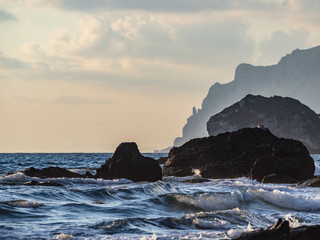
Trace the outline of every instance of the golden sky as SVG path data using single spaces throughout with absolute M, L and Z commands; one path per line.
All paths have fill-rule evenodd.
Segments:
M 316 0 L 224 0 L 71 0 L 0 0 L 0 152 L 113 152 L 120 143 L 126 141 L 135 141 L 143 153 L 171 146 L 175 137 L 180 136 L 187 118 L 191 115 L 193 106 L 199 108 L 211 85 L 216 82 L 225 83 L 233 80 L 236 66 L 243 62 L 258 65 L 275 65 L 280 58 L 296 49 L 310 48 L 320 44 L 320 2 Z

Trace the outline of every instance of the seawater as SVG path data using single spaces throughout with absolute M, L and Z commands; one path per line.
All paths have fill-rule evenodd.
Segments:
M 39 168 L 54 166 L 63 167 L 75 172 L 83 173 L 87 171 L 94 173 L 95 169 L 101 166 L 112 154 L 106 153 L 15 153 L 13 154 L 0 154 L 0 239 L 152 239 L 229 239 L 237 236 L 245 231 L 251 231 L 257 228 L 270 226 L 279 218 L 287 219 L 292 227 L 307 225 L 320 224 L 320 190 L 316 188 L 299 188 L 282 184 L 262 184 L 246 178 L 230 179 L 218 179 L 203 183 L 185 183 L 186 180 L 199 178 L 199 171 L 193 176 L 181 178 L 175 177 L 168 177 L 160 181 L 152 183 L 143 182 L 139 183 L 134 183 L 126 179 L 113 180 L 75 179 L 58 178 L 49 180 L 61 183 L 64 187 L 32 186 L 27 186 L 23 183 L 32 180 L 44 181 L 39 179 L 28 177 L 18 171 L 32 166 Z M 320 155 L 312 155 L 316 165 L 316 175 L 320 174 Z M 143 154 L 156 159 L 166 154 Z M 8 171 L 14 174 L 7 176 Z

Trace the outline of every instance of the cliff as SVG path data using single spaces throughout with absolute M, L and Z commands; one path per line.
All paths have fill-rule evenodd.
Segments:
M 292 98 L 276 96 L 268 98 L 261 96 L 248 95 L 240 101 L 225 109 L 219 113 L 211 117 L 207 123 L 207 129 L 210 136 L 214 136 L 224 132 L 234 131 L 246 127 L 255 127 L 259 125 L 262 125 L 270 130 L 274 134 L 279 137 L 294 139 L 302 142 L 311 153 L 320 153 L 320 120 L 317 114 L 308 107 L 297 100 Z
M 253 66 L 249 64 L 241 64 L 236 68 L 234 81 L 225 84 L 215 83 L 210 89 L 207 95 L 203 101 L 201 109 L 197 111 L 194 109 L 192 115 L 187 119 L 187 123 L 183 128 L 183 133 L 182 137 L 176 138 L 174 142 L 174 146 L 180 146 L 184 143 L 193 138 L 207 136 L 206 124 L 210 117 L 243 98 L 248 94 L 259 94 L 265 96 L 271 96 L 278 95 L 292 97 L 297 99 L 307 105 L 312 109 L 319 113 L 320 109 L 319 103 L 320 99 L 319 88 L 320 90 L 320 46 L 305 50 L 296 50 L 282 58 L 278 64 L 270 66 Z

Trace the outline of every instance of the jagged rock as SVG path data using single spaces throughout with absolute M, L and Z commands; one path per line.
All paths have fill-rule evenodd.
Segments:
M 180 146 L 191 139 L 195 138 L 208 136 L 206 129 L 206 124 L 210 117 L 243 98 L 248 94 L 259 94 L 265 96 L 272 96 L 276 95 L 293 97 L 307 105 L 312 109 L 319 113 L 320 111 L 320 95 L 318 92 L 320 88 L 320 83 L 319 79 L 320 73 L 320 45 L 314 48 L 303 50 L 296 50 L 289 54 L 281 58 L 278 64 L 270 66 L 253 66 L 249 64 L 241 64 L 236 68 L 234 80 L 226 84 L 215 83 L 210 89 L 207 95 L 203 100 L 201 108 L 192 113 L 182 131 L 182 137 L 177 138 L 174 142 L 174 146 Z
M 298 187 L 320 187 L 320 176 L 317 176 L 317 177 L 309 179 L 305 181 L 301 182 L 296 185 Z
M 223 133 L 216 136 L 195 139 L 191 140 L 180 147 L 173 148 L 168 155 L 168 159 L 163 167 L 163 172 L 164 176 L 186 176 L 193 175 L 196 169 L 200 172 L 202 177 L 207 178 L 224 178 L 249 177 L 254 165 L 256 167 L 253 172 L 253 179 L 257 178 L 261 181 L 263 177 L 274 173 L 286 175 L 299 180 L 311 178 L 313 176 L 315 168 L 313 159 L 310 156 L 308 151 L 302 143 L 298 141 L 289 139 L 279 138 L 275 136 L 267 129 L 253 128 L 245 128 L 234 132 Z M 265 169 L 260 167 L 266 165 Z
M 63 187 L 63 185 L 59 183 L 50 181 L 40 182 L 33 180 L 28 182 L 27 182 L 23 185 L 34 186 L 54 186 Z
M 260 181 L 263 183 L 282 183 L 293 184 L 298 182 L 297 180 L 293 178 L 286 175 L 278 174 L 269 174 L 271 175 L 264 176 L 262 180 Z
M 215 115 L 211 117 L 207 123 L 207 129 L 210 136 L 213 136 L 223 132 L 234 131 L 246 127 L 254 127 L 261 125 L 270 130 L 275 136 L 299 140 L 306 146 L 311 153 L 320 153 L 320 120 L 316 113 L 308 107 L 297 100 L 292 98 L 276 96 L 268 98 L 268 97 L 248 95 L 246 97 Z
M 167 161 L 167 157 L 161 157 L 158 159 L 157 160 L 159 164 L 163 164 Z
M 42 169 L 37 169 L 33 167 L 31 167 L 22 171 L 25 175 L 32 177 L 47 178 L 60 178 L 64 177 L 69 178 L 81 178 L 84 176 L 70 171 L 66 169 L 58 167 L 50 167 Z
M 264 229 L 259 229 L 252 232 L 243 233 L 238 237 L 232 240 L 319 240 L 320 232 L 320 225 L 308 226 L 301 226 L 297 228 L 290 228 L 288 221 L 284 221 L 280 218 L 276 223 L 276 224 L 271 227 Z
M 210 182 L 210 181 L 209 179 L 203 178 L 199 177 L 201 178 L 196 178 L 188 179 L 181 182 L 185 183 L 199 183 Z
M 290 231 L 289 222 L 287 221 L 282 221 L 282 219 L 279 219 L 276 223 L 276 224 L 269 228 L 265 229 L 260 229 L 252 232 L 240 234 L 242 235 L 233 239 L 236 240 L 289 240 Z
M 96 177 L 106 179 L 115 179 L 126 178 L 131 180 L 135 182 L 144 181 L 148 181 L 152 182 L 155 181 L 162 180 L 162 176 L 161 169 L 159 163 L 155 160 L 151 158 L 142 156 L 139 151 L 136 143 L 130 142 L 132 143 L 121 143 L 116 150 L 113 156 L 106 161 L 97 171 Z

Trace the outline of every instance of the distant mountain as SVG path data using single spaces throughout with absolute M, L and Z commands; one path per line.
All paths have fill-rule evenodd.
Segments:
M 308 148 L 309 152 L 316 153 L 320 153 L 320 120 L 317 114 L 308 107 L 297 100 L 292 98 L 276 96 L 268 98 L 268 97 L 248 95 L 245 98 L 211 117 L 207 123 L 207 129 L 210 136 L 214 136 L 221 133 L 234 131 L 248 127 L 255 127 L 259 125 L 262 125 L 270 130 L 275 136 L 299 140 Z
M 202 104 L 202 108 L 198 110 L 193 109 L 193 114 L 187 119 L 187 123 L 183 128 L 183 136 L 175 139 L 174 145 L 179 146 L 193 138 L 199 137 L 208 136 L 206 129 L 206 124 L 210 117 L 243 98 L 248 94 L 259 94 L 267 97 L 277 95 L 288 97 L 292 97 L 302 102 L 318 113 L 320 112 L 320 46 L 305 50 L 296 50 L 282 58 L 278 64 L 270 66 L 253 66 L 249 64 L 241 64 L 236 68 L 234 81 L 225 84 L 215 83 L 210 89 Z

